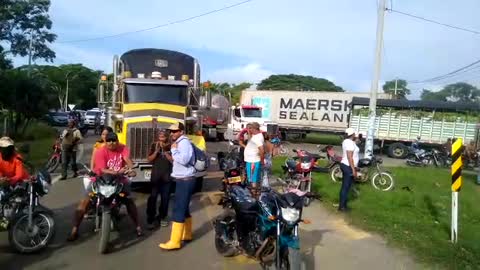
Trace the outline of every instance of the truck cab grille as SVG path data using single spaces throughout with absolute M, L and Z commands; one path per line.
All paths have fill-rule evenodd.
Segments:
M 156 141 L 156 130 L 164 129 L 168 127 L 168 123 L 157 123 L 155 128 L 151 122 L 146 122 L 142 123 L 134 123 L 127 126 L 128 133 L 127 134 L 127 144 L 130 149 L 130 156 L 133 162 L 137 162 L 144 163 L 148 162 L 147 159 L 151 145 Z

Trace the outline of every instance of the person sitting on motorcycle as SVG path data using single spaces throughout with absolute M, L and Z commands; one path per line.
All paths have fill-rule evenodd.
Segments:
M 25 168 L 20 155 L 15 151 L 14 142 L 11 138 L 7 137 L 2 137 L 0 140 L 0 186 L 13 186 L 22 181 L 29 178 L 29 174 Z
M 133 200 L 129 197 L 130 193 L 130 187 L 128 181 L 124 176 L 126 174 L 131 177 L 135 177 L 135 171 L 132 170 L 133 164 L 130 158 L 128 147 L 118 142 L 118 137 L 115 133 L 111 132 L 106 135 L 105 139 L 106 145 L 96 150 L 94 160 L 94 171 L 97 175 L 108 174 L 121 177 L 124 182 L 124 188 L 123 192 L 126 194 L 124 202 L 127 208 L 128 213 L 136 227 L 136 233 L 138 237 L 143 235 L 142 229 L 139 223 L 138 212 L 137 208 Z M 88 195 L 82 200 L 75 211 L 74 222 L 74 226 L 68 239 L 68 241 L 73 241 L 77 239 L 79 234 L 78 229 L 89 206 L 89 200 Z M 87 194 L 91 191 L 91 184 L 87 189 Z
M 448 156 L 450 156 L 451 151 L 452 147 L 452 139 L 450 138 L 448 138 L 446 143 L 442 145 L 442 149 L 444 153 Z
M 96 150 L 106 145 L 106 137 L 108 133 L 113 132 L 113 130 L 111 127 L 107 126 L 108 127 L 104 127 L 101 133 L 101 136 L 99 140 L 94 144 L 93 149 L 92 155 L 90 163 L 90 168 L 93 172 L 94 168 L 94 159 Z
M 478 149 L 475 146 L 475 141 L 472 140 L 466 147 L 465 150 L 465 157 L 467 162 L 470 161 L 476 161 L 477 157 L 478 159 L 478 155 L 477 153 Z

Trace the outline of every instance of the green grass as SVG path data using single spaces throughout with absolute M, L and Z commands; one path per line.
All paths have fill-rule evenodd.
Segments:
M 450 240 L 451 204 L 450 175 L 448 170 L 429 168 L 392 168 L 396 183 L 396 188 L 390 192 L 382 192 L 374 190 L 371 184 L 356 185 L 360 190 L 360 196 L 348 202 L 353 211 L 348 214 L 348 220 L 353 224 L 367 230 L 381 234 L 393 245 L 407 249 L 420 262 L 431 265 L 435 269 L 439 268 L 448 269 L 480 269 L 480 187 L 474 184 L 475 175 L 464 175 L 464 184 L 459 196 L 459 239 L 456 245 L 451 244 Z M 323 205 L 335 212 L 333 204 L 338 202 L 340 184 L 332 182 L 326 174 L 315 173 L 314 178 L 314 189 L 323 197 Z M 274 161 L 274 173 L 281 174 L 280 166 L 285 160 L 279 158 Z M 408 187 L 412 191 L 407 191 L 404 187 Z
M 305 139 L 289 139 L 289 141 L 294 142 L 299 142 L 315 144 L 328 145 L 340 145 L 342 142 L 342 137 L 338 135 L 333 134 L 313 133 L 309 133 Z
M 25 142 L 21 142 L 16 144 L 17 148 L 20 148 L 24 144 L 28 144 L 31 151 L 27 154 L 21 153 L 23 157 L 37 167 L 45 165 L 45 164 L 49 157 L 52 151 L 52 146 L 55 140 L 54 136 L 53 138 L 47 138 L 31 141 Z

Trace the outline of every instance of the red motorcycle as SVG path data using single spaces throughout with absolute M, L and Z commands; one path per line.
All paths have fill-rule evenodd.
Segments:
M 61 139 L 59 138 L 57 138 L 53 146 L 52 147 L 53 151 L 46 165 L 46 169 L 47 169 L 49 173 L 53 173 L 58 167 L 61 163 L 62 158 L 61 143 Z
M 311 192 L 312 174 L 317 161 L 320 157 L 319 155 L 310 153 L 304 150 L 298 150 L 294 149 L 293 152 L 297 154 L 297 156 L 292 158 L 287 158 L 284 165 L 281 166 L 284 172 L 284 177 L 277 180 L 284 185 L 284 191 L 287 192 L 291 190 L 299 190 L 303 192 Z M 311 202 L 312 197 L 304 197 L 304 206 L 307 207 Z

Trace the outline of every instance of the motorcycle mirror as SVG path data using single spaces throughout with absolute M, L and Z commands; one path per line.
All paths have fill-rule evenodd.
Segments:
M 29 154 L 30 152 L 30 146 L 27 142 L 26 144 L 21 145 L 18 149 L 19 152 L 23 154 Z

